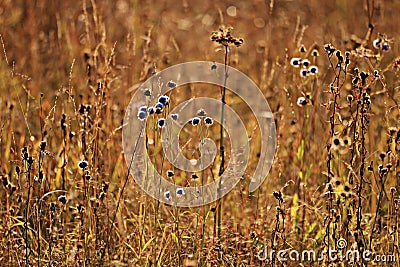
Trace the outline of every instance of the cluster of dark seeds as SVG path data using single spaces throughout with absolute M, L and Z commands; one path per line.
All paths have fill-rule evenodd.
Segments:
M 241 38 L 233 37 L 231 34 L 231 30 L 234 29 L 229 27 L 225 29 L 221 28 L 220 27 L 219 31 L 213 32 L 212 31 L 211 40 L 226 47 L 230 46 L 231 45 L 235 45 L 236 47 L 240 47 L 243 43 L 243 39 Z

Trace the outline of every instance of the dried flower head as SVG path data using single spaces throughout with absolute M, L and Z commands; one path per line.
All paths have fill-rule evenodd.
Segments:
M 301 63 L 303 66 L 303 67 L 307 67 L 310 66 L 311 62 L 307 59 L 303 59 Z
M 336 50 L 334 46 L 331 44 L 326 44 L 325 43 L 324 48 L 329 57 L 333 55 L 333 54 Z
M 46 147 L 46 143 L 47 144 L 45 140 L 43 140 L 42 142 L 41 140 L 39 147 L 41 151 L 44 151 Z
M 353 95 L 349 94 L 348 96 L 347 94 L 347 100 L 348 102 L 352 102 L 354 99 Z
M 60 195 L 58 198 L 58 202 L 59 200 L 62 204 L 66 204 L 67 203 L 67 199 L 65 195 Z
M 299 49 L 299 52 L 302 53 L 306 53 L 307 51 L 307 50 L 303 44 L 302 44 Z
M 340 138 L 336 137 L 332 140 L 332 142 L 334 146 L 338 146 L 341 145 L 342 141 Z
M 184 189 L 182 188 L 177 188 L 176 190 L 176 194 L 179 196 L 181 196 L 185 194 Z
M 225 28 L 221 27 L 219 30 L 211 33 L 211 40 L 220 44 L 226 47 L 234 45 L 237 47 L 240 47 L 243 43 L 243 39 L 234 37 L 231 34 L 231 32 L 233 28 L 229 27 Z
M 175 114 L 170 114 L 170 116 L 175 122 L 179 117 L 179 115 L 174 113 Z
M 315 47 L 312 51 L 312 53 L 311 53 L 313 57 L 318 57 L 319 55 L 319 53 L 317 49 Z
M 301 63 L 301 59 L 296 57 L 295 57 L 291 59 L 290 62 L 290 63 L 292 66 L 297 68 L 300 67 Z
M 343 139 L 343 144 L 346 146 L 350 145 L 352 142 L 351 143 L 351 138 L 349 136 L 345 136 Z
M 297 100 L 297 104 L 298 106 L 302 107 L 306 105 L 307 105 L 308 101 L 308 99 L 302 96 L 303 97 L 299 97 Z
M 307 77 L 309 73 L 308 69 L 304 68 L 300 70 L 300 75 L 302 78 L 306 78 Z
M 390 50 L 390 47 L 388 42 L 384 42 L 382 45 L 382 51 L 387 52 Z
M 167 84 L 168 87 L 172 89 L 176 87 L 178 85 L 176 83 L 171 80 L 171 82 L 170 80 Z
M 379 34 L 379 37 L 374 40 L 372 44 L 375 49 L 382 50 L 384 52 L 388 52 L 390 50 L 390 46 L 389 44 L 390 40 L 388 40 L 387 36 L 384 34 Z
M 373 47 L 376 49 L 381 49 L 382 47 L 382 39 L 380 38 L 378 38 L 374 40 L 373 43 Z
M 147 114 L 147 112 L 145 111 L 139 111 L 137 115 L 138 119 L 142 121 L 146 118 Z
M 169 104 L 169 97 L 165 95 L 163 95 L 158 98 L 158 102 L 164 105 L 165 106 Z
M 144 95 L 147 96 L 151 96 L 151 92 L 150 89 L 146 88 L 144 91 Z
M 206 117 L 205 119 L 204 117 L 204 121 L 206 125 L 207 126 L 211 126 L 213 123 L 213 119 L 210 117 Z
M 200 122 L 201 121 L 199 117 L 193 117 L 190 121 L 193 126 L 197 126 Z
M 310 72 L 310 75 L 316 75 L 318 72 L 318 67 L 313 65 L 314 66 L 310 66 L 308 69 L 309 74 Z
M 207 114 L 204 109 L 201 109 L 197 111 L 197 116 L 202 117 L 206 116 Z
M 155 111 L 154 107 L 149 107 L 147 111 L 148 114 L 151 115 L 155 113 Z
M 154 107 L 156 115 L 157 114 L 161 114 L 163 112 L 164 106 L 162 103 L 158 102 Z
M 85 160 L 83 160 L 79 162 L 78 165 L 79 168 L 84 169 L 88 167 L 88 162 Z
M 165 127 L 166 120 L 164 118 L 160 118 L 160 120 L 159 118 L 157 124 L 159 128 L 161 128 Z

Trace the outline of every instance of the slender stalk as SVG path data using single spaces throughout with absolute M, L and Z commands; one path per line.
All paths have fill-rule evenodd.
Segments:
M 27 176 L 27 184 L 28 188 L 27 195 L 25 211 L 24 226 L 25 255 L 25 262 L 28 267 L 30 265 L 29 262 L 30 247 L 28 241 L 28 219 L 29 209 L 29 205 L 31 194 L 31 176 L 32 160 L 30 156 L 27 160 L 27 165 L 28 163 L 27 169 L 27 173 L 26 178 Z
M 222 180 L 221 177 L 224 172 L 225 168 L 225 162 L 224 139 L 224 128 L 223 124 L 224 120 L 224 113 L 226 102 L 225 98 L 226 96 L 226 86 L 228 74 L 228 62 L 229 48 L 226 44 L 225 49 L 225 53 L 224 64 L 225 68 L 224 73 L 225 74 L 224 81 L 224 85 L 222 89 L 221 102 L 221 109 L 220 132 L 220 145 L 219 149 L 221 161 L 218 175 L 220 179 L 219 178 L 218 195 L 218 200 L 219 198 L 218 206 L 217 225 L 217 229 L 218 239 L 221 239 L 222 234 L 221 230 L 222 204 L 222 199 L 220 199 L 221 195 Z

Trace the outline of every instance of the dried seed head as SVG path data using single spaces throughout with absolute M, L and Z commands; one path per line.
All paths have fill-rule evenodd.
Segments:
M 367 169 L 367 170 L 372 172 L 373 171 L 373 167 L 372 164 L 368 166 Z
M 307 51 L 307 50 L 303 44 L 302 44 L 299 49 L 299 52 L 302 53 L 306 53 Z
M 156 115 L 157 114 L 161 114 L 163 112 L 164 106 L 162 103 L 158 102 L 154 107 Z
M 83 104 L 81 104 L 79 109 L 79 113 L 82 114 L 84 114 L 85 110 L 85 105 Z
M 41 141 L 39 147 L 41 151 L 44 151 L 46 147 L 46 141 L 42 140 L 44 141 Z
M 145 120 L 147 115 L 147 112 L 145 111 L 139 111 L 137 115 L 138 119 L 141 121 Z
M 345 67 L 347 67 L 350 63 L 351 62 L 349 57 L 346 57 L 345 60 Z
M 165 95 L 163 95 L 158 98 L 158 102 L 164 105 L 165 106 L 169 104 L 169 97 Z
M 62 204 L 66 204 L 67 203 L 67 199 L 65 195 L 61 195 L 58 197 L 58 201 L 62 203 Z
M 316 66 L 311 66 L 308 68 L 308 72 L 312 75 L 316 75 L 318 72 L 318 67 Z
M 383 50 L 381 51 L 388 52 L 390 49 L 390 45 L 386 42 L 385 41 L 382 45 L 381 49 Z
M 336 137 L 336 138 L 333 139 L 333 143 L 335 146 L 339 146 L 342 142 L 341 139 Z
M 319 55 L 319 53 L 317 49 L 315 49 L 317 48 L 313 49 L 311 54 L 312 54 L 313 57 L 318 57 Z
M 219 31 L 215 31 L 211 33 L 211 40 L 226 47 L 233 45 L 237 46 L 235 47 L 239 47 L 242 45 L 244 41 L 242 38 L 238 38 L 234 37 L 231 35 L 231 30 L 234 28 L 229 27 L 227 28 L 220 28 Z
M 179 117 L 179 115 L 177 114 L 170 114 L 170 116 L 175 122 Z
M 282 193 L 281 191 L 275 191 L 274 190 L 273 195 L 279 202 L 283 202 L 283 198 Z
M 294 59 L 293 57 L 290 61 L 290 63 L 292 66 L 297 68 L 300 67 L 301 63 L 301 59 L 296 57 Z
M 250 238 L 253 239 L 255 239 L 257 236 L 255 232 L 251 232 L 250 234 Z
M 374 40 L 373 43 L 373 47 L 376 49 L 381 49 L 382 47 L 382 42 L 383 42 L 382 38 L 378 38 Z
M 308 99 L 304 97 L 300 97 L 296 100 L 298 101 L 296 102 L 298 106 L 303 107 L 303 106 L 307 105 L 308 101 Z
M 351 138 L 347 136 L 343 138 L 343 143 L 346 147 L 347 146 L 351 144 Z
M 148 115 L 151 115 L 155 113 L 155 111 L 154 107 L 149 107 L 147 111 Z
M 84 169 L 88 167 L 88 162 L 85 160 L 83 160 L 79 162 L 78 165 L 79 168 Z
M 151 96 L 151 90 L 147 88 L 144 90 L 144 95 L 147 96 Z
M 109 187 L 109 184 L 103 181 L 102 184 L 102 190 L 103 192 L 107 192 Z
M 159 118 L 157 123 L 159 128 L 161 128 L 165 127 L 166 120 L 163 118 Z
M 352 102 L 354 99 L 353 95 L 350 95 L 350 93 L 347 97 L 347 101 L 350 102 Z
M 190 121 L 193 126 L 197 126 L 200 122 L 201 121 L 199 117 L 193 117 Z
M 349 185 L 345 185 L 343 188 L 345 192 L 350 192 L 351 188 Z
M 213 119 L 210 117 L 206 117 L 205 119 L 204 117 L 204 122 L 206 125 L 207 126 L 211 126 L 213 123 Z
M 200 109 L 199 111 L 198 109 L 197 116 L 202 117 L 206 116 L 207 114 L 204 109 Z
M 7 187 L 9 183 L 9 182 L 6 176 L 1 176 L 2 182 L 5 188 L 6 187 Z
M 176 83 L 171 80 L 171 82 L 170 80 L 167 84 L 168 87 L 172 89 L 176 87 L 178 85 Z
M 302 78 L 306 78 L 307 77 L 309 73 L 307 69 L 305 68 L 304 68 L 300 70 L 300 75 Z
M 301 63 L 305 68 L 309 67 L 311 63 L 308 59 L 303 59 Z
M 182 188 L 177 188 L 176 191 L 176 195 L 181 196 L 185 194 L 184 189 Z

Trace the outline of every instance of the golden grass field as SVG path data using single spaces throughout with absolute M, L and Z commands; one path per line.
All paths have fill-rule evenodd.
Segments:
M 0 161 L 0 266 L 400 266 L 400 105 L 399 1 L 391 0 L 308 0 L 191 1 L 187 0 L 118 0 L 114 1 L 94 0 L 69 1 L 51 0 L 1 0 L 0 5 Z M 274 116 L 277 146 L 273 165 L 262 187 L 249 194 L 248 185 L 260 157 L 261 132 L 249 107 L 233 93 L 226 92 L 226 104 L 237 111 L 245 125 L 250 141 L 249 161 L 244 175 L 234 189 L 220 200 L 201 207 L 184 208 L 166 204 L 150 197 L 136 184 L 125 162 L 122 143 L 122 130 L 126 107 L 139 86 L 154 74 L 173 65 L 191 61 L 210 61 L 228 65 L 241 71 L 253 80 L 267 99 Z M 202 137 L 210 137 L 220 148 L 221 140 L 225 147 L 225 158 L 218 156 L 210 167 L 197 174 L 202 178 L 197 183 L 206 184 L 219 177 L 222 165 L 231 159 L 229 138 L 222 132 L 217 122 L 210 127 L 186 125 L 179 141 L 187 159 L 199 157 L 198 143 Z M 175 169 L 172 177 L 167 177 L 174 166 L 163 157 L 156 120 L 169 114 L 165 112 L 148 119 L 145 132 L 148 152 L 155 167 L 167 179 L 184 187 L 193 184 L 193 174 Z M 170 106 L 202 96 L 221 100 L 223 89 L 217 86 L 201 84 L 174 89 Z M 372 252 L 371 261 L 363 257 L 354 260 L 329 256 L 326 250 Z M 231 27 L 232 36 L 244 39 L 240 47 L 212 41 L 211 36 L 222 29 L 218 36 L 222 38 Z M 318 73 L 301 78 L 300 71 L 307 64 L 302 61 L 300 69 L 291 65 L 293 58 L 307 59 L 318 68 Z M 296 253 L 312 250 L 322 257 L 313 261 L 296 259 Z M 260 258 L 260 251 L 287 251 L 269 254 L 266 259 Z

